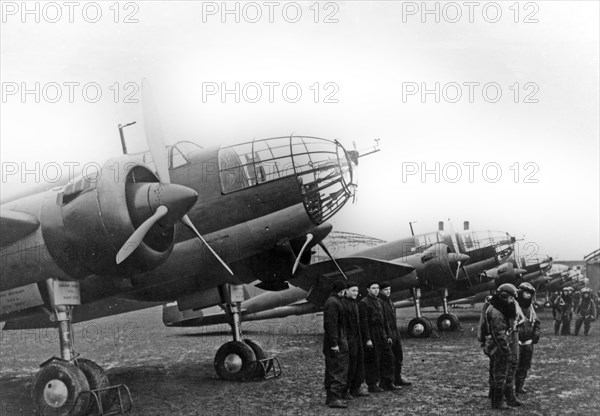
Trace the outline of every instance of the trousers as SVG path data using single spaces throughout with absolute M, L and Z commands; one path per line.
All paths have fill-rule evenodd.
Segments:
M 378 384 L 383 385 L 391 385 L 394 381 L 394 370 L 395 360 L 390 344 L 383 342 L 374 343 L 373 348 L 365 348 L 364 353 L 365 371 L 366 381 L 368 386 L 373 386 Z
M 340 399 L 346 388 L 348 371 L 349 357 L 348 352 L 340 352 L 328 351 L 324 353 L 325 357 L 325 374 L 324 383 L 328 398 L 335 399 Z

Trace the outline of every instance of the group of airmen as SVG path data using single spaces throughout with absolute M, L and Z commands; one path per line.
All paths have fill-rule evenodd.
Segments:
M 489 357 L 489 395 L 492 409 L 504 410 L 522 405 L 517 396 L 527 394 L 524 384 L 532 362 L 534 347 L 540 339 L 540 322 L 535 311 L 533 301 L 536 291 L 530 283 L 522 283 L 518 289 L 512 284 L 503 284 L 498 287 L 496 294 L 487 298 L 481 314 L 478 332 L 478 340 L 481 344 L 484 354 Z M 584 334 L 588 335 L 591 323 L 596 319 L 596 306 L 592 290 L 588 288 L 582 289 L 579 301 L 575 304 L 572 294 L 572 288 L 567 287 L 553 300 L 553 314 L 555 321 L 555 335 L 563 324 L 563 335 L 570 335 L 570 324 L 573 313 L 577 316 L 574 335 L 577 335 L 584 324 Z
M 402 378 L 403 351 L 396 319 L 395 307 L 390 298 L 391 286 L 389 282 L 371 281 L 367 287 L 367 296 L 358 302 L 359 287 L 357 283 L 340 281 L 334 281 L 332 292 L 323 307 L 326 405 L 335 408 L 347 408 L 347 400 L 385 391 L 393 391 L 412 384 Z M 508 283 L 500 285 L 493 296 L 488 296 L 481 313 L 478 330 L 478 340 L 489 359 L 489 395 L 492 409 L 504 410 L 522 405 L 517 396 L 527 394 L 524 384 L 531 367 L 534 349 L 540 338 L 540 323 L 534 307 L 535 288 L 529 283 L 525 282 L 516 287 Z M 578 335 L 583 324 L 584 334 L 588 335 L 591 323 L 596 319 L 596 301 L 590 288 L 582 288 L 580 298 L 576 302 L 568 286 L 552 301 L 556 335 L 562 325 L 562 335 L 570 335 L 570 325 L 573 313 L 577 316 L 574 335 Z M 367 390 L 363 385 L 366 381 Z
M 555 335 L 559 335 L 559 329 L 561 335 L 573 335 L 578 336 L 582 326 L 584 326 L 584 335 L 588 336 L 591 324 L 597 317 L 597 310 L 598 296 L 589 288 L 584 288 L 580 291 L 574 292 L 572 287 L 564 287 L 561 292 L 555 293 L 551 301 L 554 320 L 555 321 L 554 330 Z M 575 330 L 573 334 L 571 332 L 571 323 L 574 313 L 576 317 Z
M 325 358 L 325 377 L 326 405 L 333 408 L 346 408 L 348 400 L 386 391 L 394 391 L 412 384 L 402 378 L 402 370 L 403 354 L 399 330 L 397 326 L 395 308 L 390 298 L 391 286 L 389 282 L 369 282 L 367 288 L 367 296 L 358 302 L 359 287 L 357 283 L 340 281 L 334 281 L 332 292 L 323 307 L 324 331 L 323 351 Z M 367 388 L 362 384 L 366 382 Z
M 522 405 L 517 397 L 526 394 L 524 383 L 532 362 L 534 345 L 538 343 L 540 336 L 540 322 L 534 309 L 533 302 L 536 290 L 530 283 L 522 283 L 518 290 L 514 285 L 506 283 L 499 286 L 495 295 L 487 298 L 481 314 L 478 332 L 478 339 L 481 343 L 485 355 L 489 357 L 489 395 L 492 409 L 504 410 Z

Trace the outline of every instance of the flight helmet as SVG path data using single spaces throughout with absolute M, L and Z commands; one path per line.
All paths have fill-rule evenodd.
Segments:
M 535 295 L 536 291 L 534 287 L 529 283 L 528 282 L 524 282 L 519 285 L 519 290 L 521 291 L 525 291 L 529 292 L 532 296 Z
M 516 287 L 512 284 L 508 283 L 504 283 L 497 288 L 497 292 L 499 293 L 501 297 L 508 298 L 508 294 L 509 295 L 515 298 L 517 297 L 518 291 Z

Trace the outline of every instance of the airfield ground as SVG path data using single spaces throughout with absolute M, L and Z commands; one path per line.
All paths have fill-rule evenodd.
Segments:
M 322 343 L 322 317 L 317 315 L 244 323 L 245 335 L 263 345 L 266 351 L 277 356 L 282 363 L 282 378 L 266 381 L 238 383 L 218 380 L 213 369 L 213 357 L 219 346 L 230 339 L 227 326 L 190 329 L 167 328 L 162 325 L 160 307 L 75 325 L 76 351 L 107 369 L 112 382 L 128 384 L 133 396 L 132 416 L 195 415 L 277 416 L 298 415 L 376 414 L 437 415 L 474 415 L 497 414 L 490 410 L 487 395 L 487 362 L 475 339 L 479 307 L 472 309 L 453 309 L 463 324 L 463 333 L 442 333 L 431 339 L 403 339 L 405 355 L 404 375 L 415 384 L 398 392 L 379 394 L 351 401 L 346 411 L 324 407 Z M 596 415 L 600 410 L 599 324 L 594 322 L 590 337 L 554 337 L 550 313 L 541 311 L 543 335 L 534 355 L 534 367 L 527 384 L 530 393 L 523 398 L 525 404 L 517 411 L 502 414 L 552 415 Z M 3 331 L 0 346 L 0 416 L 31 415 L 30 386 L 38 364 L 59 352 L 56 330 Z M 406 328 L 412 309 L 398 311 L 398 320 Z M 435 318 L 440 313 L 428 309 L 425 315 Z

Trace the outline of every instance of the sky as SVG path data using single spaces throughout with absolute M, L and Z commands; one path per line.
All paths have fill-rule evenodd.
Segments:
M 294 134 L 337 139 L 348 148 L 368 149 L 378 140 L 382 151 L 359 160 L 357 198 L 331 220 L 336 230 L 359 233 L 387 240 L 409 236 L 411 221 L 417 234 L 436 230 L 438 221 L 451 221 L 457 231 L 467 219 L 474 230 L 487 229 L 506 231 L 522 240 L 527 255 L 546 254 L 565 260 L 580 259 L 600 246 L 599 159 L 599 3 L 594 1 L 480 2 L 422 2 L 360 1 L 338 2 L 77 2 L 73 7 L 61 2 L 2 2 L 0 73 L 2 88 L 0 116 L 1 197 L 5 198 L 68 175 L 70 166 L 102 161 L 122 153 L 116 125 L 138 120 L 138 124 L 125 129 L 130 152 L 145 150 L 139 88 L 143 77 L 151 82 L 168 144 L 187 139 L 206 146 Z

